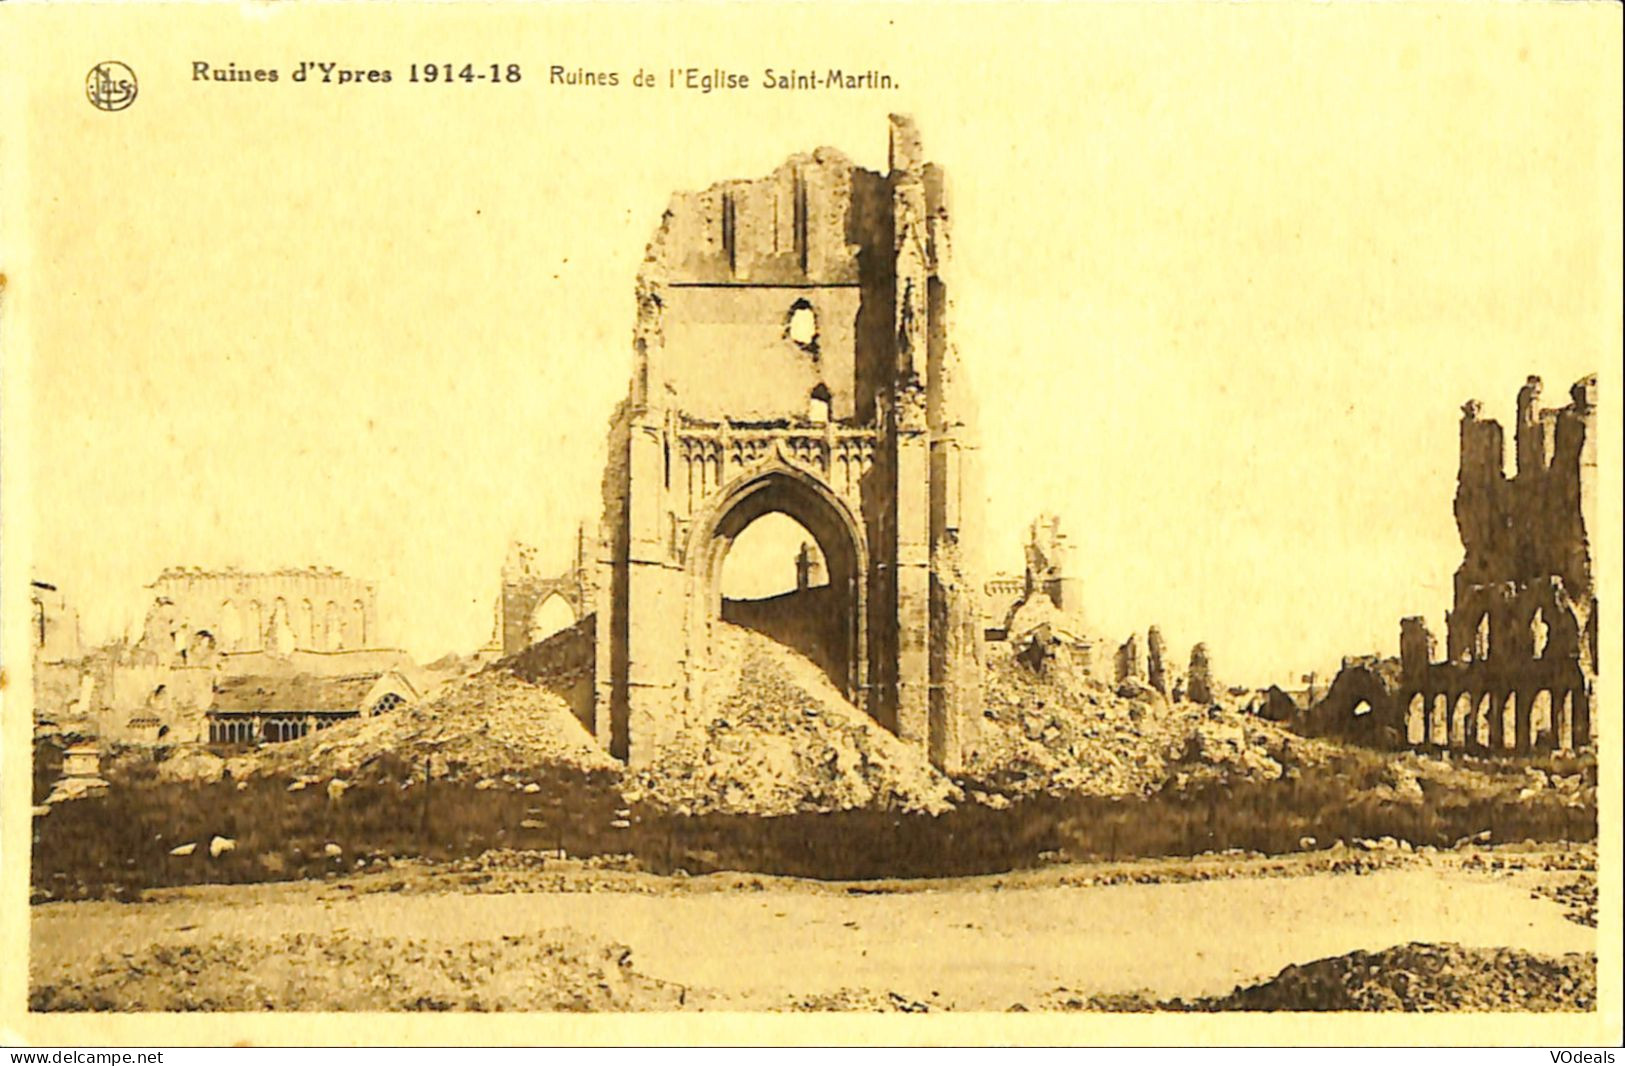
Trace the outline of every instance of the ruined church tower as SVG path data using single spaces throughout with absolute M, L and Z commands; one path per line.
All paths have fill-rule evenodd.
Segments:
M 828 147 L 792 157 L 765 179 L 726 182 L 672 198 L 638 277 L 633 381 L 611 424 L 598 552 L 595 733 L 615 756 L 646 762 L 682 723 L 705 709 L 721 600 L 721 565 L 733 540 L 760 515 L 778 512 L 793 518 L 811 534 L 826 563 L 828 586 L 799 590 L 808 650 L 847 699 L 947 770 L 957 769 L 980 704 L 980 624 L 970 562 L 981 502 L 972 401 L 950 336 L 949 212 L 943 172 L 927 161 L 911 119 L 891 117 L 888 173 L 867 171 Z

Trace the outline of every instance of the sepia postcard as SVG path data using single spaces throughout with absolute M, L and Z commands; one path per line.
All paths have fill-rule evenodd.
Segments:
M 15 1045 L 736 1043 L 1590 1046 L 1620 1041 L 1621 9 L 1613 4 L 298 4 L 5 5 L 0 11 L 0 337 L 4 620 L 0 1040 Z

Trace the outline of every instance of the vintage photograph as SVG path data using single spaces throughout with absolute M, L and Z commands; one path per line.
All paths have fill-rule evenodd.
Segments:
M 13 9 L 4 147 L 5 870 L 22 1033 L 139 1014 L 435 1013 L 1039 1015 L 1087 1021 L 1239 1015 L 1258 1044 L 1288 1039 L 1290 1014 L 1541 1015 L 1541 1033 L 1600 1041 L 1619 1026 L 1617 923 L 1620 136 L 1618 12 L 1590 6 L 994 5 L 963 7 L 169 7 Z M 390 1041 L 334 1028 L 255 1040 Z

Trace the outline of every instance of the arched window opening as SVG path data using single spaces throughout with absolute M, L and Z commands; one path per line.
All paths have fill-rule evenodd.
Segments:
M 1537 609 L 1531 621 L 1531 644 L 1533 657 L 1538 659 L 1544 657 L 1549 641 L 1549 627 L 1544 618 L 1543 609 Z
M 325 624 L 325 641 L 324 645 L 327 650 L 345 650 L 343 617 L 341 610 L 335 602 L 330 600 L 326 604 L 324 612 Z
M 563 595 L 555 592 L 546 596 L 537 604 L 530 617 L 527 632 L 527 644 L 536 644 L 575 624 L 577 619 L 574 611 Z
M 1479 662 L 1488 661 L 1490 654 L 1490 642 L 1491 638 L 1490 617 L 1487 611 L 1481 618 L 1475 631 L 1473 644 L 1474 660 Z
M 1419 693 L 1412 697 L 1407 708 L 1406 727 L 1407 742 L 1413 745 L 1425 743 L 1427 739 L 1427 710 L 1425 698 Z

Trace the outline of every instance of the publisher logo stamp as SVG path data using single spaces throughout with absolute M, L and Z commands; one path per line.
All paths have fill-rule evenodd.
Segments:
M 138 89 L 136 76 L 128 65 L 119 61 L 104 61 L 91 68 L 86 78 L 86 95 L 92 105 L 103 111 L 120 111 L 129 107 L 135 100 Z

